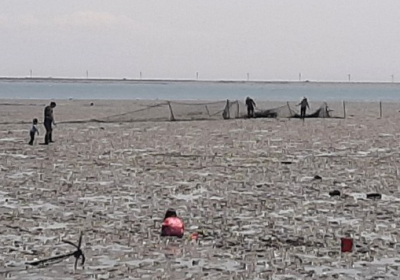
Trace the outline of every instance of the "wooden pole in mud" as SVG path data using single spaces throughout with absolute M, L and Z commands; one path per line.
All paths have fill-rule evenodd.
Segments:
M 171 119 L 170 117 L 171 121 L 175 121 L 175 118 L 173 112 L 172 107 L 170 103 L 170 101 L 168 101 L 169 109 L 170 107 Z
M 227 118 L 230 119 L 230 102 L 228 98 L 227 101 L 226 105 L 227 111 Z
M 379 102 L 380 106 L 380 118 L 382 118 L 382 101 Z
M 342 104 L 343 102 L 343 107 L 344 119 L 346 119 L 346 109 L 345 102 L 343 99 Z
M 209 117 L 211 117 L 209 110 L 206 104 L 205 106 L 206 110 Z
M 289 102 L 287 102 L 287 106 L 289 110 L 290 114 L 290 117 L 294 116 L 293 115 L 293 114 L 290 107 Z M 290 120 L 290 118 L 288 119 Z
M 236 118 L 239 118 L 240 114 L 239 102 L 240 101 L 236 100 L 237 110 L 236 114 Z

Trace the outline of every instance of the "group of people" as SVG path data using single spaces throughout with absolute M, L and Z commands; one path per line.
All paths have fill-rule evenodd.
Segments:
M 254 115 L 254 110 L 256 106 L 256 104 L 252 98 L 248 97 L 247 97 L 245 101 L 246 107 L 247 105 L 247 110 L 248 118 L 252 118 L 256 115 Z M 305 97 L 303 97 L 302 101 L 296 106 L 300 106 L 300 116 L 303 121 L 306 116 L 306 112 L 307 108 L 310 109 L 307 98 Z
M 184 234 L 185 228 L 183 220 L 179 217 L 174 209 L 168 209 L 165 215 L 162 226 L 161 231 L 161 236 L 174 236 L 180 238 L 182 238 Z M 56 106 L 56 102 L 51 102 L 50 105 L 46 106 L 44 112 L 44 124 L 46 131 L 44 139 L 44 144 L 47 145 L 53 142 L 52 135 L 52 126 L 56 125 L 54 119 L 53 110 Z M 32 126 L 30 130 L 30 138 L 29 145 L 33 145 L 35 139 L 35 135 L 38 134 L 39 136 L 39 131 L 37 127 L 38 123 L 38 118 L 34 118 Z M 197 239 L 198 233 L 194 233 L 191 237 L 193 239 Z
M 50 143 L 54 142 L 52 136 L 52 125 L 56 125 L 54 119 L 53 110 L 56 106 L 56 102 L 51 102 L 50 105 L 46 106 L 44 110 L 44 124 L 46 132 L 45 134 L 44 141 L 43 145 L 47 145 Z M 36 133 L 38 135 L 39 135 L 39 131 L 37 127 L 38 123 L 38 119 L 34 117 L 32 126 L 30 130 L 30 138 L 29 145 L 33 145 Z
M 53 142 L 52 135 L 53 125 L 56 125 L 54 119 L 53 110 L 56 106 L 56 102 L 51 102 L 50 105 L 46 106 L 44 110 L 44 126 L 46 131 L 43 144 L 46 145 Z M 247 112 L 248 118 L 254 118 L 255 114 L 254 110 L 256 107 L 255 101 L 251 98 L 247 96 L 245 103 L 247 108 Z M 32 126 L 30 130 L 30 138 L 29 145 L 33 145 L 36 133 L 39 136 L 39 131 L 37 127 L 38 123 L 38 119 L 34 117 Z M 306 110 L 310 108 L 306 97 L 303 97 L 302 101 L 296 106 L 300 106 L 300 116 L 303 121 L 306 116 Z

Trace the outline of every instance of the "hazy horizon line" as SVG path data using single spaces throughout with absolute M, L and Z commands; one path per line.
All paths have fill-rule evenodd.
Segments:
M 113 77 L 72 77 L 68 76 L 64 77 L 40 76 L 0 76 L 0 81 L 13 80 L 36 81 L 60 81 L 58 82 L 67 81 L 108 81 L 131 82 L 179 82 L 220 83 L 324 83 L 357 84 L 396 84 L 400 83 L 400 82 L 392 81 L 361 80 L 359 81 L 355 80 L 351 81 L 341 80 L 313 80 L 309 79 L 301 80 L 280 80 L 238 79 L 196 79 L 174 78 L 135 78 Z

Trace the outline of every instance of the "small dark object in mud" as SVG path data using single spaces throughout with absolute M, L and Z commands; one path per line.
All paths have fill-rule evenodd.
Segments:
M 315 175 L 313 179 L 316 180 L 322 180 L 322 177 L 318 175 Z
M 352 238 L 341 238 L 341 252 L 344 253 L 348 252 L 352 252 L 354 247 L 354 242 Z
M 371 193 L 366 195 L 367 199 L 376 199 L 374 200 L 378 199 L 381 199 L 382 197 L 382 195 L 378 193 Z
M 90 106 L 94 106 L 94 103 L 90 103 Z
M 333 190 L 335 191 L 330 191 L 329 194 L 331 197 L 334 196 L 340 196 L 341 194 L 342 193 L 338 190 Z
M 283 161 L 281 163 L 283 164 L 287 164 L 288 165 L 293 163 L 289 161 Z

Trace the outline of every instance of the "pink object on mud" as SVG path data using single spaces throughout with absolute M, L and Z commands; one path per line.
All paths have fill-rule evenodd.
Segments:
M 191 235 L 191 239 L 194 240 L 198 240 L 199 235 L 196 231 L 196 233 L 194 233 Z
M 177 217 L 170 217 L 166 219 L 165 219 L 162 225 L 162 231 L 161 235 L 164 236 L 175 236 L 181 238 L 183 237 L 185 228 L 183 220 Z

